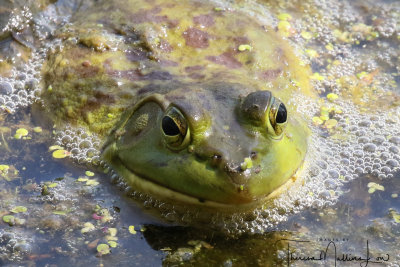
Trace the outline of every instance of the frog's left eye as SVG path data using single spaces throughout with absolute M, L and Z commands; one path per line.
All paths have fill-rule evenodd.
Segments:
M 175 107 L 169 107 L 162 118 L 161 127 L 163 133 L 164 139 L 168 147 L 173 150 L 179 150 L 185 148 L 189 144 L 190 140 L 190 130 L 186 119 L 182 113 Z
M 279 100 L 275 98 L 274 98 L 271 106 L 270 111 L 269 117 L 271 126 L 273 127 L 276 135 L 278 136 L 282 134 L 284 128 L 285 128 L 287 121 L 287 110 L 284 104 Z

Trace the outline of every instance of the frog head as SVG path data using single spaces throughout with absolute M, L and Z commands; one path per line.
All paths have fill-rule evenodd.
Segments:
M 104 147 L 103 158 L 135 189 L 165 198 L 203 205 L 237 206 L 250 204 L 267 198 L 294 176 L 296 172 L 301 166 L 307 150 L 307 128 L 288 110 L 283 102 L 271 92 L 236 83 L 211 82 L 187 85 L 180 85 L 164 94 L 146 94 L 122 116 L 120 123 L 114 129 Z M 153 88 L 151 92 L 158 91 Z

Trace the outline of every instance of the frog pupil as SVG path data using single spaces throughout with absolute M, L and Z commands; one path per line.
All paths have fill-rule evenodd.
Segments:
M 287 120 L 287 111 L 285 105 L 282 103 L 280 103 L 276 117 L 276 123 L 285 123 Z
M 166 135 L 171 136 L 175 136 L 181 133 L 177 125 L 174 120 L 170 117 L 168 116 L 164 116 L 164 117 L 162 120 L 162 128 L 165 134 Z

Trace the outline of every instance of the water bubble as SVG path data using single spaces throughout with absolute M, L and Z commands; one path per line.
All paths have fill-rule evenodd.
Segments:
M 367 144 L 363 147 L 364 151 L 373 152 L 377 149 L 377 146 L 376 145 L 372 143 L 369 143 Z
M 0 82 L 0 94 L 11 94 L 13 92 L 13 88 L 11 84 L 8 82 Z
M 394 143 L 392 144 L 400 145 L 400 137 L 396 136 L 392 137 L 389 139 L 389 142 Z
M 386 161 L 386 165 L 392 167 L 397 167 L 399 166 L 399 162 L 398 161 L 394 159 L 389 159 L 391 160 Z

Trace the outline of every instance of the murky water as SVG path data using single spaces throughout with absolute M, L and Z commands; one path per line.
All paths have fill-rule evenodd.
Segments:
M 321 99 L 307 99 L 301 96 L 293 101 L 303 115 L 309 118 L 314 140 L 307 165 L 304 189 L 299 192 L 291 191 L 277 200 L 276 209 L 266 212 L 258 210 L 251 216 L 224 222 L 224 229 L 204 225 L 180 226 L 180 222 L 168 222 L 169 217 L 164 214 L 162 220 L 147 198 L 137 193 L 134 199 L 126 195 L 124 189 L 110 183 L 110 174 L 91 164 L 65 158 L 56 159 L 53 155 L 58 136 L 50 123 L 43 123 L 41 115 L 31 102 L 41 102 L 38 98 L 41 65 L 53 31 L 68 21 L 72 13 L 94 4 L 90 1 L 0 1 L 0 91 L 2 112 L 0 120 L 0 265 L 49 266 L 160 266 L 335 266 L 380 266 L 400 266 L 400 210 L 399 153 L 400 145 L 399 74 L 400 53 L 399 44 L 400 1 L 296 1 L 288 2 L 241 1 L 235 5 L 231 3 L 214 3 L 221 10 L 232 8 L 242 9 L 278 29 L 289 40 L 304 63 L 311 65 L 314 75 L 310 78 Z M 336 102 L 327 97 L 329 92 L 340 96 Z

